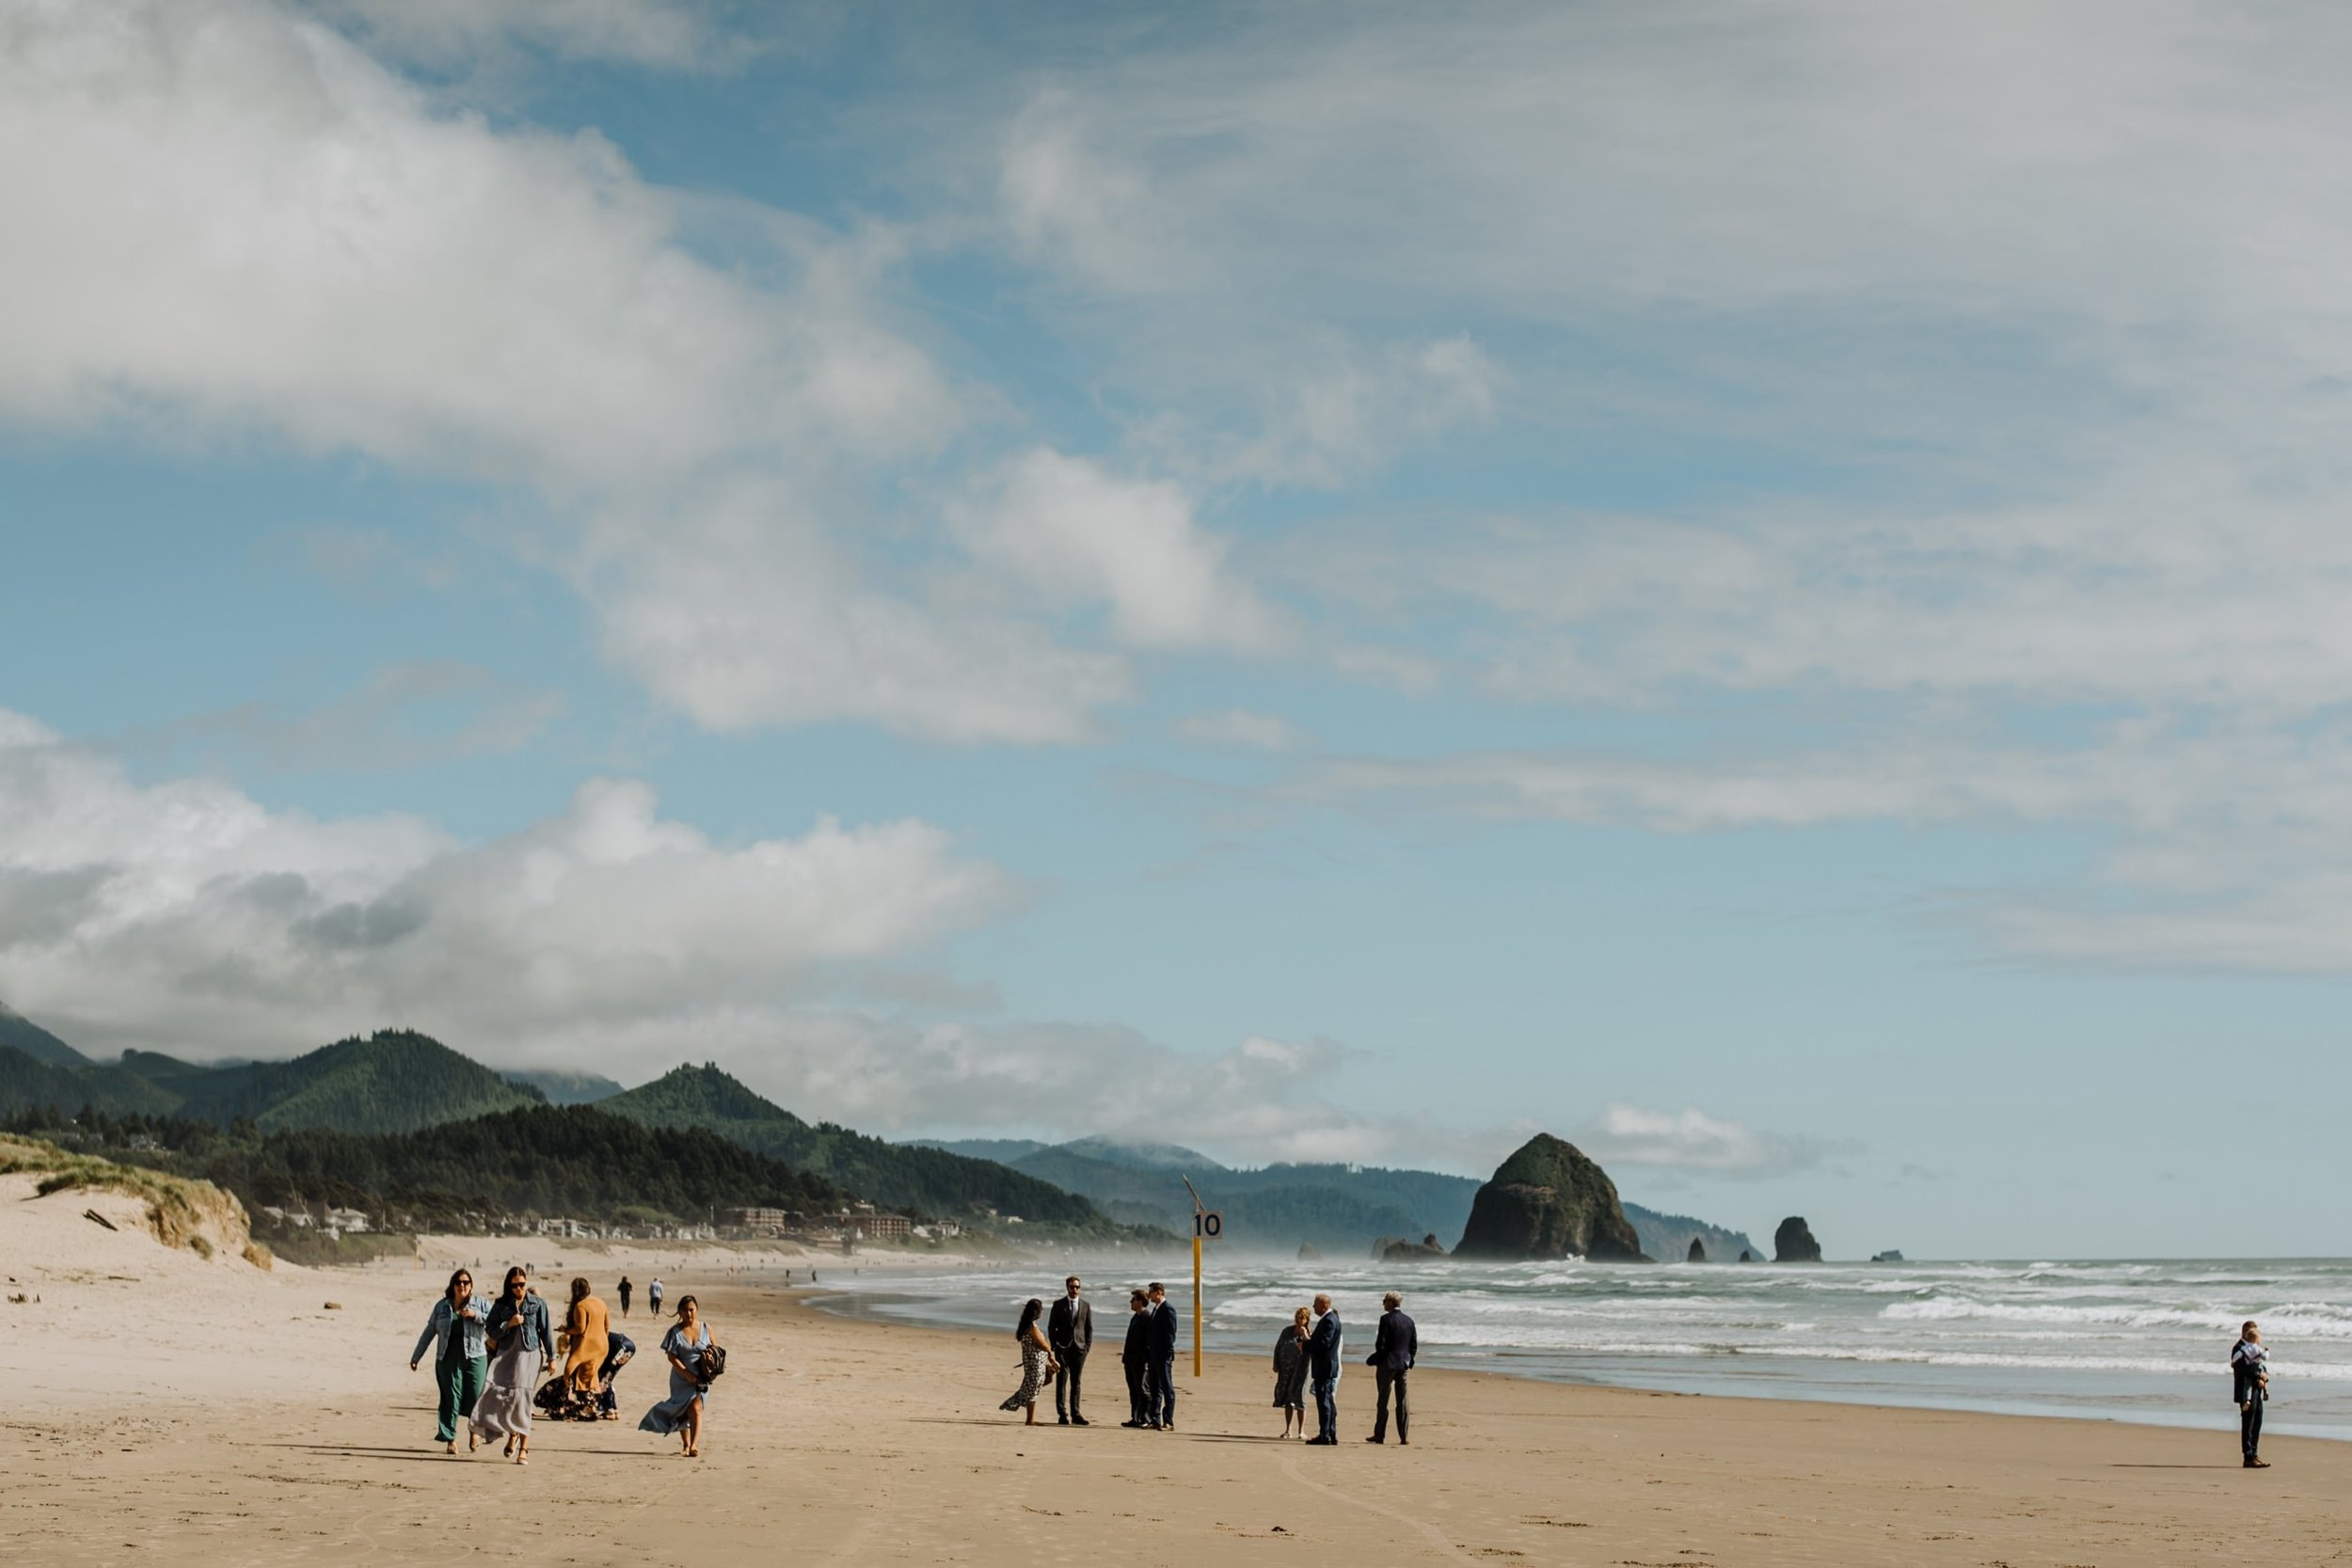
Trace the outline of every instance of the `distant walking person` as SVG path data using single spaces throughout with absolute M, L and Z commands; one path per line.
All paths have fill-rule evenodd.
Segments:
M 682 1436 L 681 1457 L 699 1458 L 699 1442 L 705 1426 L 708 1390 L 715 1371 L 711 1364 L 718 1350 L 710 1325 L 699 1318 L 698 1302 L 691 1293 L 678 1298 L 675 1320 L 660 1343 L 671 1369 L 668 1399 L 651 1408 L 640 1420 L 640 1430 Z
M 1041 1301 L 1033 1297 L 1024 1306 L 1015 1331 L 1021 1357 L 1021 1384 L 1000 1405 L 1000 1410 L 1025 1411 L 1025 1425 L 1036 1425 L 1036 1402 L 1042 1387 L 1057 1368 L 1049 1340 L 1039 1322 L 1045 1311 Z
M 618 1281 L 617 1292 L 624 1319 L 629 1315 L 633 1288 L 632 1282 L 625 1275 Z
M 1120 1358 L 1130 1399 L 1130 1418 L 1121 1425 L 1134 1430 L 1145 1427 L 1157 1402 L 1150 1388 L 1150 1341 L 1152 1321 L 1147 1291 L 1137 1288 L 1130 1293 L 1130 1315 Z
M 1155 1281 L 1148 1287 L 1148 1298 L 1152 1305 L 1149 1364 L 1151 1375 L 1151 1414 L 1145 1425 L 1153 1430 L 1173 1431 L 1176 1403 L 1174 1364 L 1180 1331 L 1175 1311 L 1168 1302 L 1165 1285 Z
M 1074 1275 L 1065 1280 L 1065 1295 L 1055 1303 L 1048 1320 L 1048 1339 L 1058 1366 L 1055 1377 L 1055 1402 L 1058 1424 L 1089 1425 L 1080 1411 L 1081 1386 L 1084 1365 L 1091 1346 L 1091 1305 L 1081 1298 L 1082 1281 Z
M 1276 1375 L 1273 1405 L 1284 1413 L 1283 1439 L 1303 1438 L 1306 1383 L 1309 1367 L 1308 1352 L 1310 1310 L 1302 1306 L 1279 1335 L 1273 1351 L 1273 1366 Z
M 443 1296 L 436 1305 L 411 1356 L 412 1372 L 420 1366 L 428 1346 L 437 1346 L 434 1366 L 439 1393 L 436 1438 L 453 1455 L 456 1422 L 462 1418 L 469 1422 L 469 1452 L 478 1446 L 479 1437 L 471 1430 L 470 1418 L 487 1380 L 486 1327 L 490 1303 L 474 1295 L 470 1273 L 461 1268 L 452 1275 Z
M 566 1358 L 564 1379 L 570 1392 L 585 1399 L 596 1393 L 599 1369 L 607 1354 L 610 1330 L 609 1311 L 604 1303 L 592 1294 L 590 1282 L 583 1276 L 572 1280 L 564 1338 Z
M 2269 1467 L 2269 1462 L 2259 1458 L 2258 1449 L 2267 1394 L 2267 1352 L 2262 1341 L 2256 1322 L 2249 1320 L 2242 1325 L 2241 1338 L 2233 1346 L 2230 1357 L 2233 1385 L 2233 1401 L 2240 1407 L 2243 1468 Z
M 1312 1303 L 1317 1319 L 1309 1341 L 1310 1379 L 1317 1408 L 1319 1431 L 1316 1437 L 1309 1440 L 1309 1446 L 1337 1446 L 1336 1391 L 1340 1380 L 1343 1349 L 1343 1326 L 1328 1294 L 1318 1294 Z
M 1375 1369 L 1377 1402 L 1374 1432 L 1366 1440 L 1378 1445 L 1386 1440 L 1391 1392 L 1394 1399 L 1398 1446 L 1408 1445 L 1407 1376 L 1417 1354 L 1417 1330 L 1412 1319 L 1402 1310 L 1402 1296 L 1392 1291 L 1383 1296 L 1384 1312 L 1377 1324 L 1375 1348 L 1366 1363 Z
M 657 1275 L 649 1283 L 647 1293 L 649 1311 L 653 1316 L 658 1317 L 661 1314 L 664 1295 L 664 1287 L 660 1278 Z
M 519 1465 L 525 1464 L 532 1421 L 532 1389 L 540 1375 L 551 1366 L 552 1338 L 547 1304 L 530 1289 L 529 1278 L 521 1267 L 508 1269 L 503 1291 L 490 1311 L 490 1365 L 487 1384 L 474 1410 L 473 1430 L 479 1438 L 503 1437 L 502 1452 Z

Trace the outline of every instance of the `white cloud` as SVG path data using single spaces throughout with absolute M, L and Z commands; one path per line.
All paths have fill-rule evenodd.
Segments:
M 516 548 L 580 581 L 605 616 L 605 645 L 626 669 L 698 720 L 723 727 L 847 717 L 952 739 L 1069 740 L 1128 689 L 1119 659 L 1056 640 L 1024 612 L 904 577 L 861 545 L 890 528 L 871 499 L 890 464 L 929 456 L 966 418 L 963 395 L 875 300 L 874 278 L 898 254 L 887 234 L 836 236 L 772 211 L 684 198 L 644 182 L 603 138 L 498 127 L 477 115 L 443 112 L 335 31 L 258 0 L 104 1 L 16 9 L 0 27 L 0 189 L 15 237 L 1 259 L 0 418 L 48 428 L 131 422 L 177 437 L 257 431 L 319 450 L 358 451 L 429 474 L 521 482 L 538 493 L 547 520 Z M 1248 612 L 1246 594 L 1228 594 L 1221 609 L 1159 598 L 1114 574 L 1122 610 L 1144 638 L 1225 635 Z M 719 265 L 686 242 L 691 228 L 743 234 L 753 265 Z M 1188 532 L 1138 542 L 1175 547 L 1161 563 L 1215 570 L 1215 546 Z
M 1009 464 L 991 493 L 965 516 L 964 537 L 977 555 L 1001 563 L 1035 589 L 1062 603 L 1107 604 L 1120 640 L 1139 647 L 1263 647 L 1273 639 L 1273 617 L 1249 588 L 1227 569 L 1225 543 L 1198 526 L 1190 501 L 1173 483 L 1119 478 L 1090 461 L 1036 448 Z
M 0 714 L 0 996 L 90 1050 L 139 1046 L 200 1054 L 284 1053 L 386 1022 L 413 1022 L 494 1061 L 564 1059 L 576 1041 L 638 1025 L 669 1028 L 708 1007 L 778 1008 L 820 992 L 829 971 L 898 959 L 1006 907 L 1019 890 L 1002 871 L 958 856 L 943 832 L 915 820 L 850 828 L 826 818 L 803 835 L 722 847 L 690 826 L 661 818 L 646 785 L 607 779 L 585 784 L 566 811 L 501 840 L 468 846 L 415 816 L 329 819 L 270 811 L 230 785 L 194 779 L 146 785 L 20 716 Z
M 1653 1167 L 1742 1179 L 1773 1178 L 1810 1168 L 1828 1157 L 1860 1151 L 1859 1144 L 1764 1132 L 1735 1118 L 1719 1117 L 1692 1106 L 1671 1112 L 1613 1103 L 1572 1137 L 1588 1155 L 1604 1165 Z
M 25 303 L 0 312 L 0 411 L 47 425 L 124 417 L 262 428 L 319 448 L 353 450 L 437 471 L 522 477 L 561 488 L 675 472 L 779 436 L 888 449 L 927 443 L 958 417 L 952 394 L 918 350 L 839 309 L 844 300 L 762 291 L 699 259 L 680 242 L 681 203 L 638 178 L 602 137 L 495 129 L 474 115 L 444 115 L 336 33 L 252 0 L 20 7 L 0 30 L 0 183 L 14 239 L 0 256 L 0 296 Z
M 1237 708 L 1187 715 L 1172 727 L 1177 737 L 1194 744 L 1219 749 L 1235 749 L 1278 752 L 1303 750 L 1312 744 L 1312 736 L 1305 729 L 1281 716 Z

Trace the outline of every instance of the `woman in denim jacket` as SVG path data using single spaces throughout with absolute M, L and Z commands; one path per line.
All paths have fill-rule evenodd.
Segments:
M 412 1354 L 411 1371 L 420 1367 L 428 1346 L 437 1345 L 435 1363 L 439 1397 L 436 1438 L 453 1455 L 456 1422 L 461 1417 L 469 1420 L 469 1450 L 478 1446 L 479 1438 L 469 1422 L 485 1383 L 487 1365 L 486 1330 L 490 1303 L 473 1295 L 473 1282 L 468 1270 L 453 1273 Z
M 532 1420 L 532 1391 L 551 1363 L 553 1341 L 546 1302 L 529 1290 L 528 1276 L 520 1267 L 508 1270 L 502 1293 L 489 1312 L 488 1331 L 491 1363 L 487 1385 L 475 1408 L 472 1426 L 480 1438 L 504 1437 L 504 1454 L 525 1465 Z

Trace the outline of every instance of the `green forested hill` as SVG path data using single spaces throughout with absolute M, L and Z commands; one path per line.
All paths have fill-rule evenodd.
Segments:
M 400 1132 L 546 1102 L 538 1089 L 515 1084 L 423 1035 L 408 1031 L 385 1031 L 321 1048 L 288 1061 L 209 1067 L 150 1052 L 129 1051 L 118 1064 L 66 1066 L 34 1060 L 21 1051 L 0 1046 L 0 1115 L 41 1106 L 69 1115 L 87 1105 L 107 1113 L 171 1115 L 225 1124 L 243 1117 L 265 1130 L 323 1127 L 352 1132 Z
M 1086 1199 L 1022 1171 L 933 1148 L 892 1143 L 830 1124 L 813 1125 L 767 1101 L 714 1066 L 681 1067 L 654 1082 L 599 1102 L 596 1108 L 655 1126 L 697 1126 L 851 1188 L 878 1204 L 951 1217 L 968 1217 L 978 1208 L 1021 1217 L 1025 1223 L 1105 1231 L 1110 1227 L 1102 1213 Z
M 118 1068 L 90 1066 L 76 1069 L 36 1059 L 16 1047 L 0 1045 L 0 1117 L 42 1107 L 69 1114 L 87 1105 L 113 1114 L 145 1113 L 167 1114 L 177 1106 L 178 1097 Z
M 57 1037 L 0 1003 L 0 1047 L 11 1047 L 37 1062 L 57 1067 L 73 1068 L 90 1065 L 87 1058 Z
M 10 1130 L 76 1139 L 76 1147 L 211 1180 L 236 1193 L 248 1206 L 326 1203 L 357 1208 L 406 1228 L 455 1227 L 469 1214 L 497 1219 L 558 1216 L 600 1223 L 708 1223 L 716 1211 L 742 1205 L 826 1212 L 848 1196 L 832 1184 L 703 1130 L 652 1128 L 588 1107 L 532 1106 L 409 1132 L 359 1134 L 319 1129 L 266 1132 L 177 1117 L 92 1117 L 69 1132 L 57 1116 L 39 1113 L 12 1119 Z
M 179 1115 L 218 1122 L 247 1117 L 264 1131 L 324 1128 L 349 1132 L 400 1132 L 545 1102 L 537 1091 L 509 1084 L 493 1071 L 422 1034 L 395 1030 L 339 1042 L 290 1060 L 212 1069 L 183 1082 Z

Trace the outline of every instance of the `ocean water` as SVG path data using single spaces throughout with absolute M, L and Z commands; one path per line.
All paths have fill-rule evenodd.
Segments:
M 1204 1292 L 1210 1351 L 1268 1352 L 1280 1323 L 1320 1290 L 1334 1295 L 1359 1356 L 1368 1352 L 1382 1290 L 1400 1290 L 1419 1329 L 1422 1363 L 1572 1382 L 1708 1393 L 2106 1418 L 2235 1430 L 2226 1356 L 2245 1318 L 2260 1321 L 2274 1366 L 2266 1432 L 2352 1439 L 2352 1259 L 2159 1260 L 1737 1265 L 1295 1263 L 1221 1259 L 1214 1252 Z M 834 1274 L 821 1307 L 846 1315 L 1009 1330 L 1024 1300 L 1058 1294 L 1063 1262 L 1015 1270 L 993 1266 L 934 1274 Z M 1123 1316 L 1133 1258 L 1075 1262 L 1110 1334 Z M 1162 1274 L 1185 1320 L 1189 1343 L 1190 1280 Z

